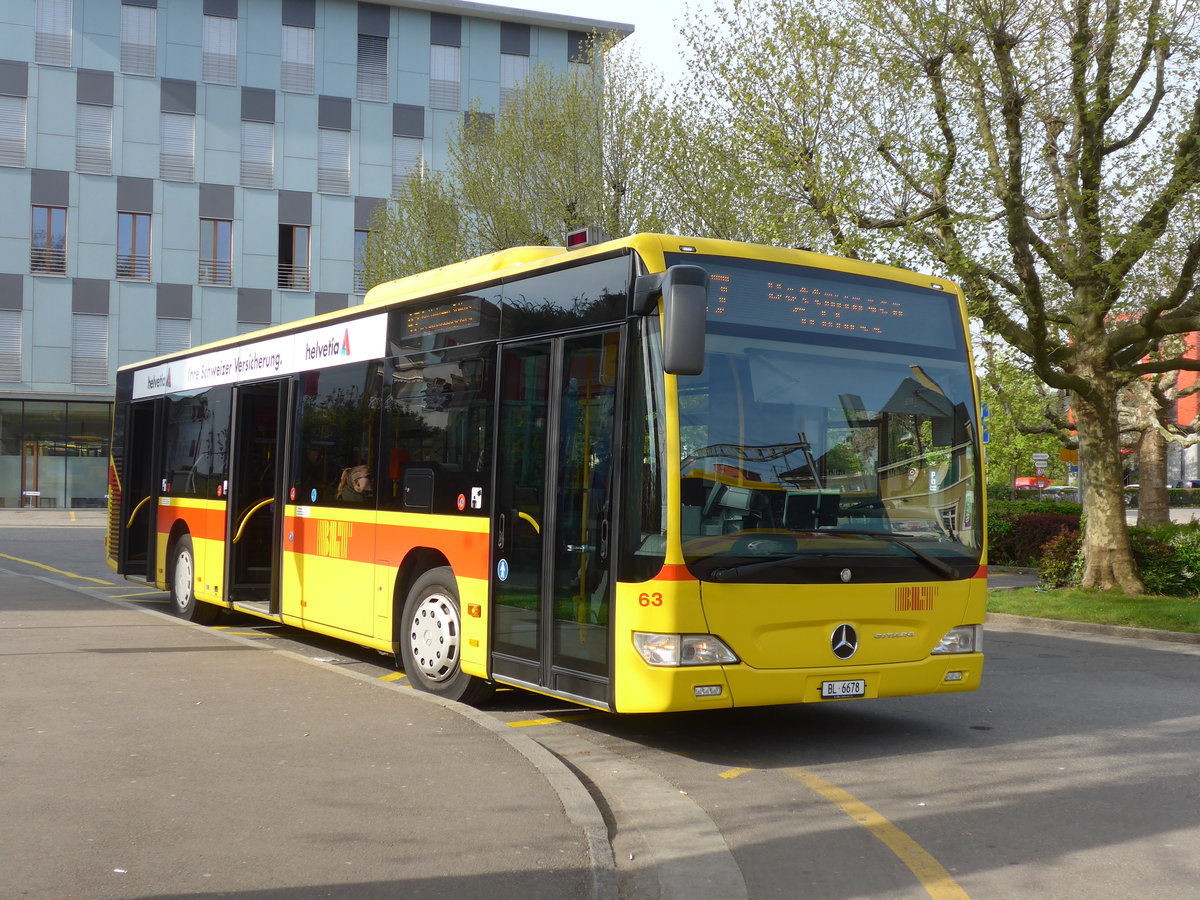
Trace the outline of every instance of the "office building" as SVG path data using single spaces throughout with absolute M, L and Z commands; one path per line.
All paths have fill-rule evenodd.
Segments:
M 332 0 L 15 0 L 0 6 L 0 222 L 0 506 L 84 507 L 104 505 L 114 373 L 119 366 L 209 341 L 355 304 L 364 290 L 355 265 L 371 213 L 415 168 L 443 165 L 447 137 L 473 103 L 493 113 L 538 63 L 561 68 L 582 62 L 588 32 L 632 29 L 607 22 L 450 0 L 366 3 Z

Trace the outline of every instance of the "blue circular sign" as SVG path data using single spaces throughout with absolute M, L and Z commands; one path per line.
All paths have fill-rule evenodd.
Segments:
M 313 488 L 311 491 L 311 502 L 315 503 L 317 499 L 318 493 L 317 489 Z
M 500 581 L 506 581 L 509 574 L 509 567 L 506 559 L 500 559 L 497 564 L 497 576 Z

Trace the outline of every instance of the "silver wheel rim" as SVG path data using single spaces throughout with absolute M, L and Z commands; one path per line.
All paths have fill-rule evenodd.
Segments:
M 194 571 L 190 552 L 183 551 L 178 554 L 174 572 L 174 587 L 176 607 L 181 611 L 186 610 L 190 603 Z
M 441 592 L 433 592 L 422 599 L 413 614 L 408 633 L 411 658 L 424 677 L 432 682 L 445 682 L 457 673 L 460 644 L 460 630 L 457 609 L 449 596 Z

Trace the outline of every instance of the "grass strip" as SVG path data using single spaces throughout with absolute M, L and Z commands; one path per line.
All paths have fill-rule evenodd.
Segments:
M 988 612 L 1070 621 L 1084 622 L 1200 634 L 1200 598 L 1184 598 L 1154 595 L 1131 598 L 1120 593 L 1075 589 L 1019 588 L 988 593 Z

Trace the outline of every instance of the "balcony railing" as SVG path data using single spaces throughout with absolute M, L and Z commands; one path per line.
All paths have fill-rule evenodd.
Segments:
M 232 285 L 232 270 L 231 261 L 226 259 L 200 259 L 198 278 L 200 284 L 226 286 Z
M 123 279 L 150 280 L 151 276 L 151 259 L 149 254 L 122 254 L 118 253 L 116 261 L 116 278 Z
M 33 274 L 47 274 L 66 275 L 66 248 L 31 247 L 30 269 Z
M 310 290 L 310 267 L 306 265 L 297 265 L 282 263 L 278 264 L 278 288 L 286 290 L 305 291 Z

